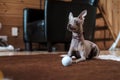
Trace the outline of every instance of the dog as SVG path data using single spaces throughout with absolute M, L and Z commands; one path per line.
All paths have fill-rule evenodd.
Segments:
M 81 61 L 84 61 L 88 59 L 91 59 L 98 56 L 100 52 L 100 51 L 97 45 L 94 43 L 88 40 L 86 40 L 84 39 L 83 30 L 83 26 L 85 18 L 85 17 L 87 14 L 87 10 L 83 10 L 79 15 L 78 17 L 73 17 L 73 15 L 71 11 L 69 14 L 69 20 L 67 25 L 67 29 L 71 32 L 72 32 L 72 38 L 69 50 L 67 54 L 68 56 L 72 57 L 74 54 L 76 58 L 77 59 L 73 60 L 73 62 L 77 63 Z M 73 53 L 74 50 L 76 53 Z

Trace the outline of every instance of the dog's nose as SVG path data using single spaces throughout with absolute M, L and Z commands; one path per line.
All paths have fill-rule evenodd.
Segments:
M 70 29 L 72 25 L 70 24 L 68 24 L 68 26 Z
M 72 24 L 68 24 L 68 29 L 70 30 L 74 30 L 74 26 L 73 28 Z

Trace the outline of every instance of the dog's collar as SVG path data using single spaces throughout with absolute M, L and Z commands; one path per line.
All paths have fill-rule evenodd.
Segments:
M 73 39 L 81 40 L 79 36 L 72 36 Z
M 83 37 L 83 31 L 82 33 L 78 33 L 78 35 L 77 36 L 73 35 L 72 36 L 73 39 L 76 39 L 81 41 L 83 39 L 82 35 Z

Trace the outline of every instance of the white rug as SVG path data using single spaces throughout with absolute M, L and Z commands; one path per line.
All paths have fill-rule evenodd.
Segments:
M 110 54 L 104 55 L 102 54 L 100 55 L 96 58 L 104 60 L 109 60 L 120 61 L 120 56 L 116 56 L 115 54 Z M 65 57 L 67 55 L 60 55 L 60 57 Z M 71 58 L 76 58 L 74 56 Z
M 107 55 L 99 55 L 98 57 L 99 59 L 108 60 L 120 61 L 120 56 L 117 56 L 113 54 L 109 54 Z

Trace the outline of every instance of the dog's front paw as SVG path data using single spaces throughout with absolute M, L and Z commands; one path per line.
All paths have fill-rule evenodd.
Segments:
M 76 60 L 72 60 L 72 63 L 76 63 Z
M 77 58 L 76 63 L 87 60 L 84 58 L 79 58 L 81 59 L 78 59 Z
M 75 61 L 76 63 L 80 62 L 80 59 L 78 59 Z
M 72 63 L 78 63 L 80 61 L 78 60 L 73 60 Z

